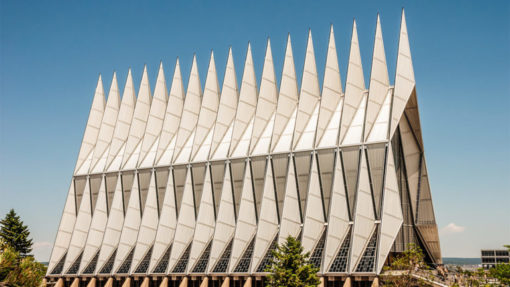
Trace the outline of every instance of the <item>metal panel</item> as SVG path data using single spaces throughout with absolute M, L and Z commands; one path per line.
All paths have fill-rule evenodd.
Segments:
M 220 102 L 218 110 L 218 115 L 216 119 L 210 155 L 210 159 L 225 159 L 229 150 L 231 139 L 234 119 L 236 115 L 238 100 L 238 90 L 235 70 L 231 48 L 230 47 L 222 89 L 221 91 Z
M 369 134 L 372 129 L 377 117 L 381 113 L 384 101 L 389 89 L 389 79 L 386 62 L 383 39 L 379 15 L 378 14 L 377 19 L 373 53 L 371 74 L 369 92 L 365 125 L 365 139 L 367 139 Z M 383 140 L 386 139 L 387 132 L 384 136 Z
M 144 258 L 152 248 L 156 235 L 158 224 L 159 214 L 158 209 L 157 192 L 155 171 L 150 173 L 150 182 L 148 187 L 147 196 L 143 209 L 143 213 L 134 252 L 130 273 L 135 272 Z
M 248 47 L 243 75 L 240 92 L 239 101 L 236 114 L 229 153 L 231 157 L 240 157 L 247 156 L 251 138 L 253 125 L 257 102 L 257 85 L 250 44 L 248 44 Z
M 106 169 L 109 171 L 116 171 L 120 169 L 122 157 L 124 153 L 125 143 L 128 137 L 136 102 L 136 97 L 132 78 L 131 69 L 129 69 L 124 89 L 121 103 L 113 134 L 113 136 L 108 153 L 108 156 L 106 164 Z
M 76 165 L 74 172 L 75 175 L 81 168 L 89 156 L 90 152 L 91 154 L 96 144 L 99 131 L 105 108 L 105 101 L 102 79 L 100 74 L 99 77 L 88 119 L 83 138 Z M 86 168 L 85 174 L 88 170 Z
M 211 56 L 202 99 L 202 103 L 196 129 L 196 133 L 194 138 L 191 158 L 194 161 L 205 161 L 208 159 L 211 146 L 214 124 L 216 120 L 219 102 L 219 86 L 217 78 L 214 56 L 211 51 Z
M 350 258 L 350 271 L 351 273 L 355 271 L 363 252 L 369 241 L 374 231 L 375 223 L 375 217 L 369 179 L 367 163 L 365 153 L 362 151 L 360 172 L 358 186 L 356 194 L 356 204 L 354 220 L 354 226 L 352 244 Z
M 341 80 L 334 34 L 333 26 L 331 26 L 330 31 L 329 40 L 324 77 L 317 128 L 316 135 L 316 145 L 319 147 L 324 147 L 335 146 L 338 140 L 342 105 L 342 97 L 343 99 Z
M 160 63 L 158 74 L 154 91 L 154 95 L 152 102 L 142 143 L 138 166 L 141 167 L 150 167 L 154 166 L 154 161 L 158 144 L 157 140 L 159 137 L 162 130 L 168 100 L 166 82 L 162 63 Z
M 113 135 L 120 107 L 120 96 L 118 88 L 116 73 L 114 73 L 103 117 L 101 122 L 101 126 L 99 130 L 97 141 L 95 146 L 90 167 L 90 171 L 94 169 L 98 163 L 101 158 L 106 158 L 108 154 L 108 149 L 113 137 Z M 107 163 L 104 160 L 99 168 L 98 168 L 101 173 L 104 169 L 104 165 Z
M 290 35 L 288 37 L 284 63 L 279 94 L 274 126 L 270 150 L 274 152 L 289 151 L 291 146 L 298 100 L 298 96 L 297 83 L 294 63 Z
M 415 87 L 415 80 L 409 42 L 404 11 L 402 11 L 401 26 L 397 59 L 394 94 L 392 108 L 392 118 L 390 128 L 390 137 L 393 135 L 402 116 L 406 105 Z
M 303 233 L 301 241 L 305 252 L 311 252 L 316 245 L 323 233 L 326 220 L 325 215 L 324 207 L 322 199 L 320 179 L 319 178 L 319 172 L 315 153 L 312 158 L 308 192 L 306 202 L 306 209 L 304 219 Z
M 277 93 L 276 79 L 272 55 L 270 40 L 268 38 L 264 64 L 261 80 L 259 96 L 258 98 L 252 135 L 250 146 L 250 152 L 252 156 L 256 155 L 267 154 L 271 143 L 271 138 L 273 130 L 274 120 L 274 115 L 276 111 L 278 91 Z
M 263 258 L 278 232 L 279 223 L 278 206 L 275 187 L 273 179 L 273 171 L 270 165 L 272 161 L 266 160 L 266 168 L 262 200 L 257 230 L 253 255 L 253 261 L 251 267 L 251 272 L 255 272 L 259 264 Z
M 148 271 L 153 273 L 158 264 L 169 250 L 174 238 L 175 231 L 177 223 L 177 214 L 176 197 L 174 185 L 174 177 L 171 169 L 166 186 L 166 190 L 159 220 L 152 253 L 151 260 Z M 165 270 L 161 270 L 160 273 L 166 271 L 166 267 Z M 158 186 L 160 183 L 158 180 Z
M 192 240 L 196 223 L 193 188 L 192 176 L 190 168 L 188 168 L 184 189 L 181 206 L 179 211 L 177 225 L 170 255 L 169 266 L 169 271 L 172 271 L 177 264 L 179 259 L 182 257 L 188 248 Z
M 326 240 L 326 246 L 323 267 L 324 265 L 325 270 L 329 270 L 336 254 L 338 254 L 342 244 L 345 240 L 347 234 L 350 227 L 349 222 L 349 217 L 346 192 L 343 173 L 343 169 L 340 157 L 340 152 L 335 152 L 335 165 L 333 177 L 333 182 L 331 195 L 330 208 L 328 220 L 328 228 Z
M 179 61 L 177 58 L 171 86 L 166 110 L 160 137 L 158 144 L 156 158 L 155 162 L 159 165 L 167 165 L 171 163 L 171 159 L 173 156 L 173 146 L 170 145 L 173 139 L 175 144 L 175 138 L 181 119 L 184 102 L 184 90 Z
M 122 182 L 122 177 L 119 175 L 117 178 L 117 182 L 111 208 L 109 214 L 103 239 L 101 245 L 100 252 L 96 268 L 96 272 L 99 272 L 111 257 L 116 250 L 119 242 L 124 221 L 123 191 Z
M 308 39 L 300 92 L 297 116 L 293 139 L 293 149 L 300 150 L 313 148 L 315 144 L 315 134 L 317 126 L 318 115 L 319 111 L 320 91 L 316 65 L 311 30 L 309 30 Z
M 130 128 L 122 161 L 122 169 L 132 169 L 136 168 L 141 147 L 141 142 L 143 138 L 145 131 L 150 110 L 152 98 L 147 72 L 147 68 L 145 65 L 136 103 Z
M 202 93 L 197 64 L 196 56 L 194 56 L 186 93 L 186 96 L 178 132 L 177 131 L 175 149 L 173 155 L 172 163 L 185 163 L 189 162 L 194 133 L 196 129 L 197 122 L 201 105 L 201 97 Z
M 278 241 L 279 244 L 282 244 L 286 239 L 289 236 L 297 237 L 301 230 L 302 222 L 300 203 L 296 179 L 295 171 L 296 171 L 293 158 L 290 157 L 287 172 L 287 178 L 285 188 L 285 195 L 282 213 L 281 218 L 280 229 Z
M 356 24 L 354 20 L 353 25 L 351 44 L 348 68 L 346 82 L 344 103 L 341 122 L 339 142 L 343 142 L 348 129 L 351 125 L 353 119 L 358 108 L 362 102 L 363 95 L 365 92 L 365 85 L 360 52 Z

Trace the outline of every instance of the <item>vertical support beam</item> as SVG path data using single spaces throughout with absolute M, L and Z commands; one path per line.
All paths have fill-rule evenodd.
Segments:
M 208 279 L 209 281 L 208 277 L 204 277 L 200 285 L 200 287 L 208 287 Z
M 54 286 L 55 287 L 64 287 L 64 285 L 63 278 L 59 278 Z
M 71 287 L 79 287 L 79 280 L 80 280 L 79 278 L 75 278 L 71 285 Z
M 131 278 L 129 277 L 127 277 L 124 282 L 122 286 L 123 287 L 130 287 L 131 285 Z
M 229 282 L 230 284 L 230 277 L 226 277 L 222 283 L 221 287 L 228 287 L 230 286 Z
M 96 278 L 91 278 L 91 279 L 87 285 L 87 287 L 95 287 L 96 285 Z
M 320 277 L 320 282 L 318 286 L 319 287 L 324 287 L 325 285 L 325 277 Z
M 352 283 L 351 285 L 351 277 L 347 277 L 343 285 L 343 287 L 351 287 Z
M 371 285 L 371 287 L 379 287 L 379 278 L 377 277 L 375 277 Z
M 113 287 L 113 280 L 114 280 L 111 276 L 107 281 L 105 285 L 103 286 L 106 287 Z
M 149 287 L 150 285 L 150 279 L 149 277 L 145 277 L 142 282 L 140 286 L 143 287 Z
M 244 287 L 252 287 L 252 278 L 250 277 L 248 277 L 245 282 L 243 286 Z
M 188 285 L 188 278 L 186 277 L 184 277 L 181 281 L 179 285 L 179 287 L 187 287 Z
M 162 281 L 159 286 L 160 287 L 168 287 L 168 277 L 164 277 Z

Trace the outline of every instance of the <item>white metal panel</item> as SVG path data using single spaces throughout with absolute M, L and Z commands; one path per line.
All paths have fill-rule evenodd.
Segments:
M 125 148 L 125 143 L 128 137 L 136 102 L 136 98 L 134 88 L 131 72 L 131 70 L 129 69 L 127 78 L 123 93 L 121 104 L 116 122 L 112 140 L 110 146 L 106 167 L 107 171 L 114 171 L 119 170 L 122 158 Z M 113 164 L 114 160 L 116 164 Z
M 204 178 L 202 194 L 197 219 L 193 241 L 188 264 L 188 272 L 192 272 L 191 271 L 206 248 L 213 236 L 215 228 L 215 219 L 214 200 L 211 179 L 210 165 L 206 165 L 205 178 Z
M 342 142 L 342 145 L 360 144 L 362 141 L 363 130 L 366 108 L 367 93 L 362 98 L 361 102 L 354 116 Z
M 213 52 L 212 51 L 203 94 L 202 101 L 193 144 L 191 158 L 195 161 L 206 161 L 208 158 L 210 148 L 212 140 L 212 133 L 217 114 L 219 102 L 219 88 Z M 208 147 L 201 152 L 198 153 L 202 147 Z
M 278 143 L 274 148 L 273 152 L 277 153 L 280 152 L 288 152 L 291 150 L 291 146 L 295 127 L 296 117 L 298 109 L 296 108 L 295 108 L 286 125 L 279 139 Z M 278 117 L 278 113 L 276 116 Z
M 140 145 L 144 135 L 150 110 L 152 98 L 151 93 L 147 72 L 147 68 L 145 65 L 136 103 L 128 136 L 122 162 L 122 167 L 125 168 L 126 164 L 130 159 L 136 163 L 131 167 L 135 169 L 139 154 L 134 155 L 137 148 Z
M 81 167 L 85 161 L 93 151 L 96 144 L 99 131 L 105 108 L 105 101 L 103 85 L 101 75 L 99 77 L 88 119 L 83 138 L 76 165 L 75 170 L 75 174 Z
M 387 139 L 390 116 L 391 101 L 392 91 L 389 89 L 375 121 L 368 137 L 367 142 L 383 141 L 383 140 Z
M 336 146 L 340 124 L 340 116 L 342 107 L 341 102 L 342 96 L 342 87 L 335 41 L 333 26 L 331 26 L 330 31 L 329 40 L 324 77 L 320 106 L 319 116 L 317 125 L 316 140 L 318 147 Z
M 394 162 L 393 150 L 390 144 L 388 151 L 388 156 L 386 168 L 386 173 L 383 200 L 380 235 L 377 265 L 377 273 L 381 272 L 387 257 L 399 231 L 403 222 L 403 217 L 401 204 L 396 173 Z
M 118 270 L 120 266 L 134 247 L 136 243 L 137 237 L 139 231 L 141 220 L 139 188 L 139 183 L 137 174 L 135 174 L 131 190 L 130 195 L 128 206 L 125 214 L 125 218 L 120 237 L 115 260 L 112 271 L 114 274 Z
M 266 164 L 266 173 L 264 183 L 263 195 L 261 205 L 261 207 L 255 243 L 251 268 L 251 272 L 255 272 L 258 266 L 261 262 L 275 237 L 278 233 L 279 222 L 278 215 L 278 204 L 276 196 L 275 197 L 276 192 L 274 187 L 273 174 L 271 166 L 270 167 L 271 161 L 267 159 Z
M 82 164 L 80 168 L 75 172 L 75 175 L 87 175 L 90 169 L 93 155 L 93 151 L 91 151 L 88 155 L 86 159 Z
M 304 218 L 303 235 L 301 240 L 305 252 L 311 252 L 319 240 L 323 232 L 325 222 L 323 204 L 322 199 L 320 181 L 316 157 L 315 154 L 312 158 L 308 192 L 306 203 L 306 209 Z
M 70 267 L 79 256 L 85 246 L 86 241 L 92 217 L 91 210 L 91 195 L 90 186 L 88 178 L 87 178 L 83 195 L 72 235 L 69 246 L 64 266 L 63 273 L 67 272 Z
M 156 173 L 152 172 L 147 193 L 147 198 L 143 209 L 143 213 L 134 252 L 130 273 L 133 273 L 137 268 L 141 261 L 152 246 L 154 242 L 157 230 L 159 217 L 158 210 L 157 192 L 155 174 Z
M 230 47 L 223 84 L 221 92 L 220 102 L 218 110 L 218 114 L 216 120 L 210 154 L 210 159 L 226 159 L 230 144 L 233 128 L 233 122 L 236 115 L 238 100 L 237 80 L 235 70 L 232 53 L 232 49 Z
M 89 264 L 98 251 L 101 245 L 107 222 L 108 218 L 107 201 L 105 185 L 106 177 L 103 175 L 101 184 L 99 190 L 97 200 L 88 232 L 79 272 L 80 275 L 83 271 Z
M 325 250 L 324 263 L 325 270 L 329 270 L 330 266 L 339 250 L 347 234 L 349 227 L 349 217 L 346 194 L 343 174 L 343 170 L 340 158 L 340 153 L 336 152 L 336 159 L 332 189 L 327 233 Z
M 373 203 L 370 186 L 366 156 L 363 150 L 361 160 L 361 164 L 356 197 L 356 204 L 354 218 L 354 226 L 350 257 L 350 272 L 353 273 L 372 234 L 375 226 L 375 213 L 373 209 Z
M 236 114 L 229 153 L 232 156 L 248 156 L 248 151 L 249 143 L 253 126 L 253 119 L 255 115 L 257 100 L 257 86 L 255 73 L 254 69 L 251 49 L 251 45 L 248 43 L 248 47 L 240 92 L 239 101 Z M 241 148 L 237 152 L 237 147 L 241 142 L 243 142 Z
M 416 214 L 416 208 L 418 197 L 418 189 L 420 174 L 420 170 L 421 152 L 417 143 L 414 137 L 411 129 L 404 115 L 399 124 L 400 128 L 400 132 L 406 170 L 407 175 L 407 179 L 410 197 L 411 205 L 414 214 Z
M 57 233 L 50 259 L 48 266 L 47 274 L 50 274 L 61 259 L 65 254 L 68 248 L 71 238 L 73 230 L 76 220 L 76 205 L 74 183 L 72 180 L 70 186 L 68 193 L 66 201 Z
M 107 150 L 112 140 L 115 127 L 117 120 L 118 114 L 120 107 L 120 97 L 117 80 L 116 73 L 114 73 L 103 117 L 101 123 L 97 140 L 94 150 L 90 170 L 94 169 L 100 160 L 102 158 L 107 156 Z M 104 169 L 104 165 L 106 164 L 106 159 L 98 168 L 101 173 Z
M 162 63 L 160 63 L 158 74 L 154 91 L 154 95 L 152 102 L 142 143 L 138 166 L 143 167 L 150 167 L 154 165 L 154 160 L 148 161 L 146 158 L 148 154 L 159 137 L 162 130 L 168 100 L 166 82 Z
M 212 272 L 213 269 L 224 250 L 234 235 L 236 223 L 235 220 L 234 200 L 231 180 L 230 165 L 228 165 L 225 171 L 224 180 L 221 193 L 221 196 L 218 213 L 214 231 L 213 242 L 210 255 L 210 259 L 208 267 L 208 272 Z
M 272 55 L 270 40 L 268 39 L 261 81 L 259 94 L 255 116 L 255 118 L 250 146 L 250 152 L 252 156 L 254 155 L 267 154 L 269 150 L 274 123 L 274 118 L 276 110 L 278 91 L 277 93 L 276 79 Z
M 229 268 L 229 272 L 233 272 L 243 252 L 246 248 L 255 234 L 257 229 L 256 214 L 254 192 L 252 183 L 251 168 L 249 164 L 246 165 L 244 178 L 241 199 L 237 221 Z
M 299 100 L 298 109 L 293 140 L 293 150 L 297 147 L 301 149 L 311 149 L 314 147 L 315 133 L 317 122 L 320 97 L 320 91 L 314 52 L 311 30 L 309 30 L 307 46 L 303 72 Z M 301 139 L 304 132 L 305 134 L 305 138 Z
M 295 121 L 298 99 L 298 93 L 296 76 L 292 50 L 290 34 L 287 43 L 280 88 L 276 113 L 271 145 L 271 151 L 281 150 L 285 151 L 289 151 L 291 147 Z M 285 143 L 279 144 L 281 138 L 285 134 Z M 290 132 L 290 140 L 288 134 L 289 130 Z M 280 147 L 276 148 L 278 144 Z
M 121 176 L 118 176 L 117 182 L 111 207 L 107 222 L 103 240 L 101 244 L 100 252 L 97 263 L 96 268 L 96 273 L 100 271 L 103 266 L 117 248 L 124 223 L 123 191 L 122 189 Z
M 359 45 L 357 31 L 356 23 L 354 20 L 353 25 L 351 44 L 348 68 L 346 82 L 344 102 L 340 131 L 340 142 L 342 142 L 353 119 L 356 113 L 359 109 L 358 108 L 363 101 L 362 99 L 366 89 L 364 79 Z
M 278 241 L 281 245 L 286 239 L 289 236 L 297 237 L 301 229 L 302 224 L 301 220 L 300 207 L 300 202 L 299 200 L 295 173 L 294 160 L 290 157 L 285 190 L 285 196 L 281 220 L 279 237 Z
M 323 135 L 318 145 L 319 148 L 327 147 L 331 147 L 337 145 L 340 124 L 341 118 L 341 113 L 343 105 L 344 98 L 342 97 L 337 104 L 335 109 L 328 124 L 324 131 Z M 322 109 L 319 115 L 319 119 L 320 121 L 321 114 L 323 110 Z
M 184 90 L 180 68 L 179 59 L 177 59 L 168 101 L 160 137 L 157 149 L 156 161 L 157 165 L 168 165 L 171 163 L 171 159 L 173 155 L 173 148 L 175 145 L 175 138 L 181 119 L 184 102 Z M 170 145 L 173 140 L 173 147 L 171 148 L 171 152 L 168 157 Z M 161 160 L 164 154 L 168 154 L 165 160 Z
M 402 11 L 401 28 L 400 33 L 395 80 L 395 85 L 392 109 L 392 118 L 390 128 L 390 138 L 392 137 L 401 118 L 407 103 L 415 86 L 415 80 L 409 42 L 404 11 Z
M 376 33 L 375 35 L 372 65 L 370 82 L 365 127 L 365 139 L 369 138 L 369 133 L 373 128 L 374 123 L 381 112 L 383 108 L 383 103 L 388 94 L 389 84 L 389 79 L 387 67 L 382 33 L 379 15 L 377 17 Z
M 188 168 L 182 200 L 180 207 L 176 229 L 168 266 L 169 266 L 169 272 L 171 272 L 193 238 L 196 223 L 195 214 L 195 210 L 193 190 L 193 186 L 191 178 L 191 169 Z
M 177 133 L 176 144 L 173 156 L 173 163 L 176 163 L 185 146 L 189 148 L 185 151 L 189 153 L 181 156 L 181 161 L 188 162 L 193 140 L 193 132 L 195 131 L 201 105 L 201 97 L 202 93 L 197 64 L 196 56 L 194 56 L 187 89 L 181 120 L 179 125 L 179 129 Z
M 177 222 L 177 215 L 175 197 L 174 183 L 172 174 L 172 170 L 170 170 L 167 183 L 163 204 L 155 238 L 151 260 L 148 271 L 151 272 L 157 265 L 166 251 L 170 246 L 173 241 Z

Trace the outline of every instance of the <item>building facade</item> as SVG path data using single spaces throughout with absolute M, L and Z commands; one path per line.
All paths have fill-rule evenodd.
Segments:
M 499 264 L 506 264 L 510 263 L 510 251 L 502 249 L 503 250 L 481 250 L 481 257 L 482 267 L 486 269 L 489 269 L 494 267 Z
M 311 262 L 318 266 L 323 286 L 341 286 L 374 280 L 391 258 L 413 242 L 425 250 L 427 262 L 441 264 L 441 255 L 424 153 L 414 75 L 405 18 L 403 13 L 394 86 L 390 84 L 379 16 L 377 20 L 370 80 L 366 89 L 356 27 L 354 21 L 345 89 L 342 87 L 333 28 L 330 33 L 322 91 L 318 78 L 311 32 L 309 33 L 300 89 L 298 87 L 290 36 L 287 43 L 280 86 L 278 90 L 270 42 L 268 41 L 259 88 L 249 44 L 239 90 L 232 54 L 230 50 L 221 88 L 212 52 L 203 90 L 194 57 L 187 87 L 184 87 L 178 59 L 168 93 L 162 64 L 154 88 L 150 88 L 146 66 L 136 97 L 132 77 L 129 71 L 121 98 L 115 73 L 105 101 L 101 76 L 98 82 L 79 154 L 49 264 L 47 279 L 64 286 L 261 286 L 272 250 L 289 235 L 300 239 L 306 251 L 311 253 Z

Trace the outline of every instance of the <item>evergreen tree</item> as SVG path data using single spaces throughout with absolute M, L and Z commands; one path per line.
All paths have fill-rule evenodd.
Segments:
M 0 220 L 0 238 L 8 245 L 12 247 L 15 251 L 20 253 L 21 256 L 25 256 L 29 254 L 32 250 L 32 239 L 29 239 L 30 233 L 27 226 L 23 222 L 12 208 L 7 214 L 4 219 Z
M 321 283 L 316 273 L 320 270 L 314 267 L 309 261 L 310 254 L 308 253 L 303 254 L 303 247 L 300 241 L 293 237 L 289 236 L 283 244 L 278 246 L 272 253 L 273 257 L 266 271 L 271 273 L 267 277 L 267 286 L 276 287 L 284 286 L 295 287 L 303 287 L 316 286 Z

